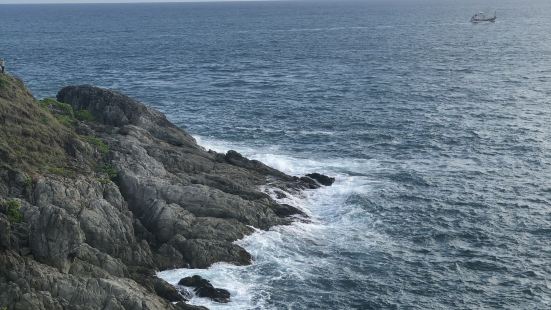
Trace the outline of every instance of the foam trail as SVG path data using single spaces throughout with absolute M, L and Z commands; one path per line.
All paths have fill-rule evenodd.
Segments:
M 254 262 L 251 266 L 235 266 L 224 263 L 218 263 L 207 269 L 179 269 L 160 272 L 158 276 L 175 285 L 182 277 L 198 274 L 210 280 L 214 286 L 228 289 L 231 294 L 231 302 L 227 304 L 218 304 L 204 298 L 193 298 L 190 304 L 207 306 L 211 309 L 273 309 L 274 287 L 292 279 L 306 282 L 317 277 L 320 269 L 331 270 L 333 264 L 339 264 L 330 257 L 333 247 L 341 247 L 345 244 L 356 243 L 358 248 L 367 246 L 386 238 L 364 228 L 360 231 L 343 231 L 343 229 L 354 230 L 357 214 L 361 209 L 350 207 L 346 201 L 351 194 L 362 194 L 369 190 L 370 183 L 365 177 L 347 175 L 346 170 L 359 168 L 368 169 L 375 164 L 371 162 L 345 159 L 320 159 L 302 158 L 286 154 L 277 147 L 261 147 L 254 149 L 250 147 L 202 137 L 195 137 L 200 145 L 218 152 L 225 152 L 231 148 L 250 158 L 256 159 L 292 175 L 302 175 L 306 173 L 317 171 L 330 174 L 337 177 L 334 186 L 304 192 L 299 197 L 290 195 L 278 201 L 302 208 L 310 217 L 311 221 L 307 223 L 297 222 L 287 226 L 279 226 L 267 231 L 259 231 L 236 242 L 247 250 L 253 256 Z M 312 255 L 328 258 L 312 260 Z M 351 234 L 358 236 L 355 240 L 348 240 Z M 379 243 L 389 243 L 387 239 Z
M 291 175 L 302 175 L 313 172 L 331 172 L 338 175 L 343 174 L 343 176 L 348 175 L 348 173 L 359 174 L 383 168 L 377 162 L 370 160 L 354 158 L 325 158 L 321 159 L 314 155 L 308 153 L 308 156 L 300 157 L 300 154 L 288 154 L 278 146 L 263 146 L 253 147 L 239 143 L 228 143 L 228 142 L 201 136 L 194 136 L 198 144 L 208 150 L 210 149 L 223 154 L 229 150 L 235 150 L 242 154 L 248 158 L 258 160 L 267 165 Z

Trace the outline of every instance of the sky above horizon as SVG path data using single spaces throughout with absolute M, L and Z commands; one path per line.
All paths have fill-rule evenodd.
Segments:
M 202 2 L 225 1 L 236 1 L 234 0 L 0 0 L 0 4 L 29 4 L 52 3 L 137 3 L 150 2 L 154 3 L 171 2 Z M 241 1 L 254 1 L 252 0 L 238 0 Z

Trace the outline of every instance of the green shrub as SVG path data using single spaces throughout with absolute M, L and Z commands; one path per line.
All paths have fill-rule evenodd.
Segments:
M 109 164 L 105 164 L 105 165 L 100 166 L 100 171 L 108 176 L 110 180 L 111 180 L 115 179 L 118 175 L 118 171 L 117 170 L 113 165 Z
M 0 89 L 6 89 L 9 84 L 2 76 L 1 74 L 0 76 Z M 2 308 L 0 308 L 0 310 L 2 310 Z
M 56 115 L 56 119 L 60 122 L 59 123 L 67 127 L 70 127 L 74 125 L 75 123 L 75 119 L 72 117 L 68 115 Z
M 109 148 L 107 144 L 104 141 L 97 137 L 93 136 L 85 136 L 84 138 L 87 142 L 96 147 L 96 148 L 100 153 L 104 155 L 108 153 L 109 152 Z
M 40 122 L 45 125 L 49 124 L 50 120 L 47 115 L 44 114 L 40 116 Z
M 83 109 L 75 112 L 75 116 L 78 120 L 82 121 L 86 121 L 90 122 L 94 121 L 94 117 L 90 111 L 85 109 Z
M 68 104 L 60 102 L 52 98 L 46 98 L 39 101 L 39 105 L 51 112 L 55 116 L 59 123 L 67 127 L 70 127 L 74 125 L 76 121 L 75 118 L 75 114 L 72 107 Z M 43 123 L 47 124 L 47 118 L 43 119 Z
M 42 107 L 48 108 L 53 111 L 61 114 L 71 116 L 69 117 L 74 118 L 74 112 L 72 107 L 68 104 L 60 102 L 52 98 L 46 98 L 39 101 Z
M 30 176 L 26 176 L 25 179 L 24 184 L 26 188 L 28 188 L 32 187 L 33 183 L 33 181 L 31 177 Z
M 61 175 L 65 175 L 65 168 L 61 167 L 48 167 L 47 170 L 49 173 L 54 174 Z
M 2 202 L 2 204 L 6 209 L 6 214 L 8 218 L 8 220 L 12 223 L 19 223 L 23 221 L 23 215 L 20 209 L 21 205 L 19 201 L 13 199 Z

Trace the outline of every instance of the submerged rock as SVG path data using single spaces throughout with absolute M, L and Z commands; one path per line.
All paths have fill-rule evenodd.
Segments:
M 229 291 L 220 288 L 216 288 L 207 280 L 198 275 L 194 275 L 194 276 L 181 279 L 178 284 L 183 286 L 194 287 L 194 291 L 198 297 L 204 297 L 209 298 L 215 301 L 221 303 L 226 303 L 230 301 L 230 295 Z

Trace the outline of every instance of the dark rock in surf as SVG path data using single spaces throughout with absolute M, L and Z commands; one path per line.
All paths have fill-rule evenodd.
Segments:
M 158 278 L 153 271 L 147 268 L 141 267 L 130 267 L 129 270 L 129 276 L 135 281 L 145 287 L 154 292 L 159 296 L 170 302 L 186 301 L 183 295 L 180 294 L 176 287 L 170 284 L 162 279 Z
M 315 180 L 321 184 L 325 186 L 330 186 L 334 183 L 335 179 L 336 178 L 331 177 L 318 173 L 310 173 L 312 174 L 308 174 L 305 176 Z
M 287 196 L 283 191 L 275 190 L 274 193 L 276 195 L 276 199 L 282 199 L 287 198 Z
M 226 162 L 231 164 L 237 166 L 245 168 L 256 171 L 263 174 L 279 177 L 285 180 L 291 180 L 293 178 L 280 171 L 270 167 L 256 160 L 250 160 L 246 158 L 239 153 L 233 150 L 231 150 L 226 153 L 225 158 L 224 158 Z
M 316 189 L 321 187 L 320 184 L 313 179 L 309 177 L 304 176 L 299 178 L 300 181 L 303 186 L 308 189 Z
M 175 287 L 171 285 L 163 280 L 159 279 L 161 281 L 155 281 L 154 285 L 154 289 L 157 294 L 158 295 L 162 297 L 171 302 L 175 302 L 187 300 L 184 295 Z
M 290 205 L 286 204 L 279 204 L 276 209 L 275 207 L 274 211 L 278 216 L 287 217 L 295 215 L 302 217 L 307 217 L 305 213 L 299 209 Z
M 224 289 L 216 288 L 207 280 L 198 275 L 194 275 L 194 276 L 181 279 L 178 284 L 183 286 L 194 287 L 194 292 L 200 297 L 206 297 L 220 303 L 226 303 L 230 301 L 230 292 Z

